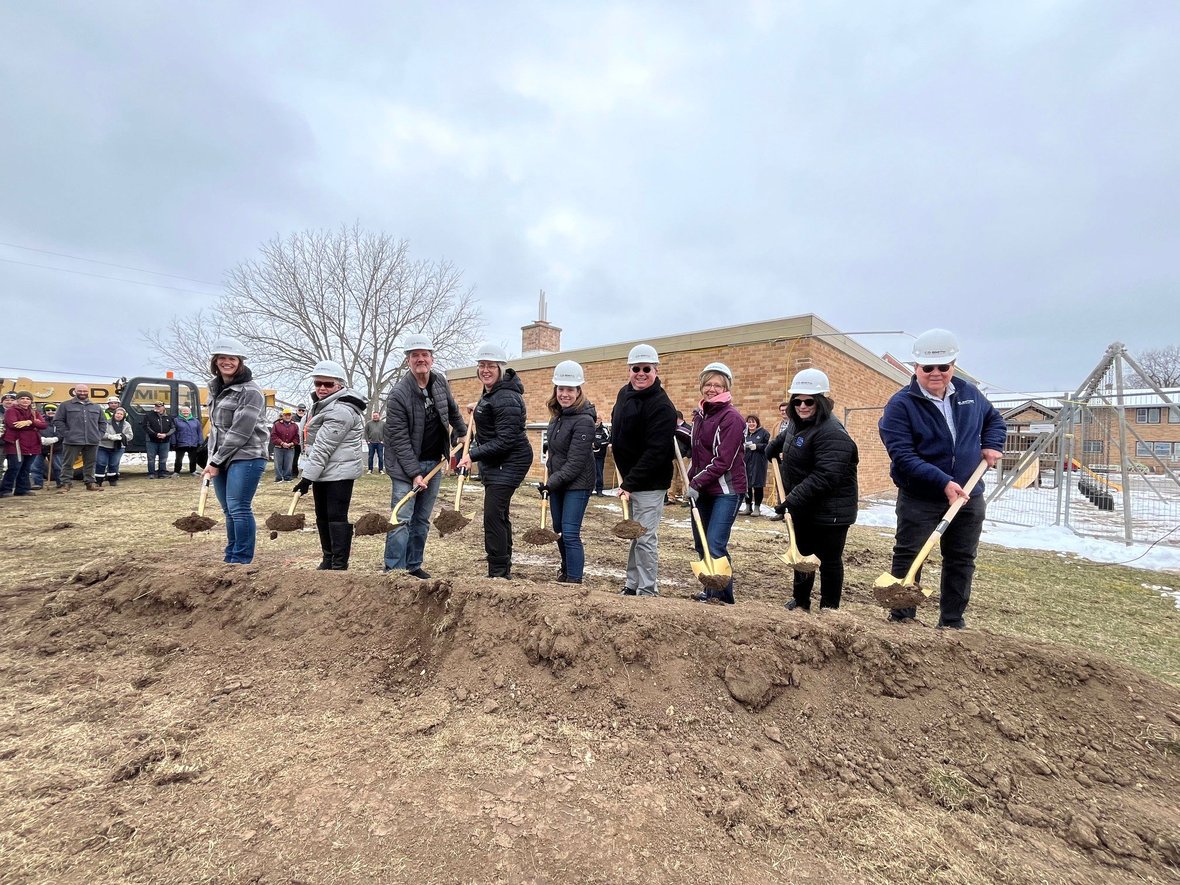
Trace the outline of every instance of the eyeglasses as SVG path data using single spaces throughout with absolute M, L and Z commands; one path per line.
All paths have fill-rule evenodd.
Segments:
M 929 374 L 937 370 L 939 372 L 943 373 L 947 372 L 951 369 L 953 364 L 939 364 L 937 365 L 923 365 L 919 367 L 924 374 Z
M 316 388 L 333 388 L 337 386 L 339 382 L 333 381 L 313 381 L 313 386 Z
M 815 402 L 815 398 L 797 398 L 792 400 L 792 403 L 797 407 L 801 406 L 810 407 L 814 406 Z
M 634 365 L 630 367 L 630 372 L 637 374 L 647 374 L 654 371 L 654 367 L 650 365 Z

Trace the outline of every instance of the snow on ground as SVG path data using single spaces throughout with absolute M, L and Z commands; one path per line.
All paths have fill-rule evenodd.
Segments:
M 1015 549 L 1032 549 L 1071 554 L 1096 563 L 1120 564 L 1145 570 L 1180 573 L 1180 547 L 1135 543 L 1128 545 L 1118 540 L 1081 536 L 1065 526 L 1024 527 L 987 521 L 981 538 L 985 542 Z M 895 529 L 896 521 L 893 504 L 874 503 L 859 512 L 857 525 Z M 1180 591 L 1167 587 L 1144 584 L 1143 586 L 1173 597 L 1180 609 Z

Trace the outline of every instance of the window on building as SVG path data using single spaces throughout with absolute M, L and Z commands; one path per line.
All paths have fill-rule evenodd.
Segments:
M 1158 442 L 1154 444 L 1155 455 L 1162 460 L 1167 460 L 1170 458 L 1172 449 L 1172 444 L 1168 442 Z
M 1103 440 L 1085 440 L 1083 443 L 1083 453 L 1088 454 L 1102 454 L 1104 450 Z
M 1147 458 L 1151 457 L 1152 451 L 1152 447 L 1150 443 L 1140 442 L 1136 442 L 1136 449 L 1135 451 L 1136 457 L 1143 458 Z
M 1175 442 L 1177 443 L 1173 443 L 1173 451 L 1172 460 L 1176 461 L 1180 461 L 1180 442 Z
M 1136 408 L 1136 423 L 1143 424 L 1161 424 L 1160 408 L 1156 407 L 1150 408 Z
M 1168 423 L 1175 424 L 1180 424 L 1180 406 L 1172 406 L 1167 409 L 1168 417 Z

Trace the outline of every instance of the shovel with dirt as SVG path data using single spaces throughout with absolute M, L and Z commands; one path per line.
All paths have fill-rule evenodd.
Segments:
M 396 502 L 388 520 L 379 514 L 374 512 L 367 513 L 358 519 L 354 525 L 354 535 L 369 536 L 389 533 L 405 523 L 399 522 L 398 515 L 401 508 L 422 491 L 422 487 L 412 487 L 409 492 Z M 447 459 L 443 459 L 422 478 L 427 484 L 443 467 L 447 463 Z
M 727 588 L 732 577 L 732 567 L 728 557 L 713 557 L 709 551 L 707 538 L 695 500 L 690 493 L 690 484 L 687 472 L 682 459 L 678 456 L 673 456 L 684 483 L 685 492 L 688 497 L 693 521 L 701 544 L 702 559 L 691 563 L 692 570 L 707 591 L 718 592 Z
M 472 522 L 472 517 L 461 513 L 459 509 L 461 504 L 463 487 L 469 472 L 469 468 L 464 467 L 456 469 L 456 491 L 453 509 L 443 506 L 434 521 L 434 525 L 442 538 L 462 529 Z M 460 447 L 460 461 L 468 455 L 475 423 L 473 414 L 469 421 L 466 433 Z
M 275 511 L 268 517 L 265 523 L 266 528 L 272 531 L 272 540 L 277 532 L 286 532 L 301 531 L 305 526 L 307 516 L 303 513 L 295 514 L 295 510 L 303 495 L 297 491 L 293 494 L 286 515 Z
M 931 595 L 934 587 L 926 588 L 917 583 L 917 574 L 959 510 L 968 502 L 969 498 L 960 496 L 948 509 L 914 560 L 904 578 L 898 578 L 887 572 L 878 577 L 874 583 L 874 597 L 881 606 L 891 609 L 902 609 L 915 607 Z M 968 494 L 980 480 L 988 468 L 987 462 L 983 459 L 963 487 Z
M 788 538 L 788 549 L 786 553 L 779 555 L 782 560 L 798 573 L 811 574 L 818 570 L 821 562 L 814 554 L 803 556 L 798 549 L 796 542 L 796 536 L 791 515 L 785 508 L 786 494 L 782 484 L 782 480 L 777 464 L 772 464 L 770 470 L 779 504 L 784 506 L 783 516 Z
M 643 535 L 647 530 L 642 524 L 635 520 L 631 519 L 629 501 L 626 497 L 623 497 L 620 489 L 620 502 L 623 514 L 623 520 L 617 523 L 613 528 L 613 534 L 617 537 L 630 540 L 636 539 Z
M 543 470 L 542 486 L 540 492 L 541 497 L 540 512 L 540 527 L 530 529 L 522 535 L 522 539 L 527 543 L 539 546 L 555 543 L 559 539 L 559 535 L 546 527 L 547 512 L 549 508 L 549 501 L 547 493 L 544 489 L 544 485 L 547 481 L 547 465 Z
M 207 531 L 215 525 L 216 521 L 204 515 L 211 479 L 204 475 L 198 500 L 197 508 L 190 516 L 179 518 L 172 523 L 175 527 L 187 533 L 192 537 L 195 533 Z

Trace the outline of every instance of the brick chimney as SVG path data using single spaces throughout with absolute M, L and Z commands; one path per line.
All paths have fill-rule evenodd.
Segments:
M 561 328 L 550 325 L 547 319 L 547 305 L 544 291 L 540 290 L 538 312 L 538 318 L 531 324 L 522 327 L 522 356 L 525 357 L 548 353 L 554 353 L 560 351 Z

